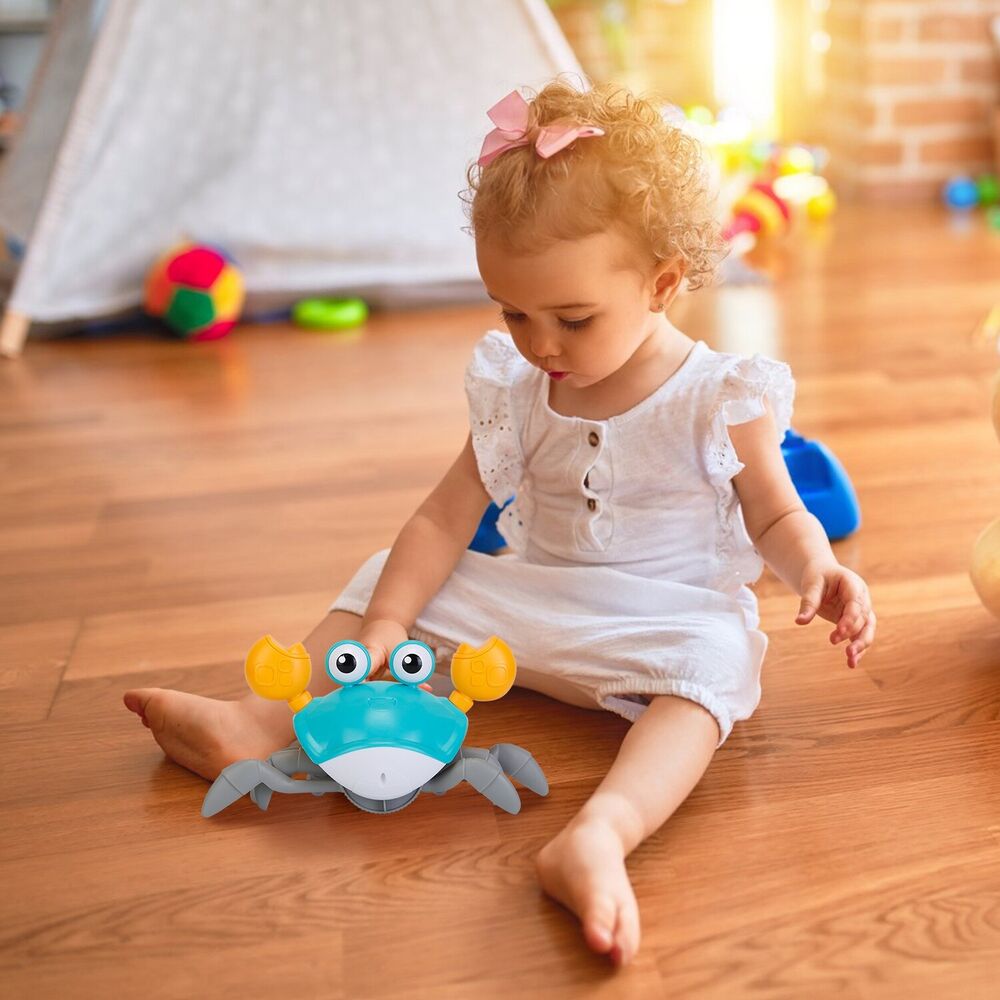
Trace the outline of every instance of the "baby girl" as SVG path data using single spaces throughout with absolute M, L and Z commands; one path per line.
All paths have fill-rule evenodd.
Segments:
M 865 581 L 836 561 L 819 522 L 802 507 L 778 448 L 790 420 L 794 383 L 784 363 L 717 352 L 674 327 L 665 314 L 683 285 L 695 289 L 711 278 L 721 247 L 697 144 L 648 103 L 619 88 L 599 87 L 585 93 L 556 80 L 527 103 L 515 91 L 488 112 L 495 125 L 470 173 L 467 200 L 480 274 L 510 333 L 489 331 L 476 346 L 466 372 L 471 434 L 451 467 L 401 530 L 391 549 L 376 553 L 357 572 L 304 644 L 316 663 L 337 640 L 354 639 L 371 651 L 373 677 L 385 667 L 388 652 L 408 637 L 423 640 L 444 658 L 460 644 L 500 634 L 518 655 L 517 683 L 574 705 L 606 709 L 633 722 L 607 775 L 577 815 L 537 856 L 541 887 L 577 914 L 588 946 L 622 964 L 632 959 L 640 943 L 639 914 L 624 859 L 681 805 L 736 722 L 749 718 L 759 701 L 761 667 L 767 646 L 752 589 L 765 563 L 801 597 L 796 622 L 804 625 L 818 615 L 834 623 L 830 642 L 845 642 L 848 665 L 854 668 L 873 641 L 876 621 Z M 252 697 L 226 703 L 161 689 L 140 689 L 124 696 L 171 758 L 209 779 L 234 760 L 266 756 L 293 738 L 287 705 Z M 496 557 L 467 549 L 490 500 L 504 505 L 498 526 L 510 548 Z M 317 675 L 312 693 L 323 694 L 333 685 Z

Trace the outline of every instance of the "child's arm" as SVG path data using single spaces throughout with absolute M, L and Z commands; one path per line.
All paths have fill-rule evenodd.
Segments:
M 748 533 L 755 546 L 775 574 L 802 597 L 796 623 L 805 625 L 818 614 L 837 625 L 829 636 L 834 644 L 850 638 L 846 651 L 849 666 L 854 667 L 874 639 L 876 620 L 867 586 L 860 576 L 840 565 L 818 520 L 805 509 L 791 480 L 777 441 L 778 433 L 769 408 L 764 417 L 729 427 L 730 437 L 744 467 L 733 479 L 741 504 Z
M 440 482 L 401 529 L 391 550 L 364 617 L 358 639 L 372 654 L 372 677 L 384 666 L 393 647 L 407 638 L 408 630 L 422 610 L 447 579 L 468 547 L 490 499 L 481 482 L 470 436 L 459 456 Z

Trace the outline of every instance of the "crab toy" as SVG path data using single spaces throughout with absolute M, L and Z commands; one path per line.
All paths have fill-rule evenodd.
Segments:
M 547 779 L 531 754 L 514 744 L 500 743 L 487 750 L 462 746 L 468 727 L 467 713 L 475 701 L 492 701 L 504 696 L 513 684 L 517 666 L 510 648 L 495 635 L 477 650 L 463 642 L 454 653 L 451 666 L 452 693 L 446 698 L 421 687 L 435 671 L 435 655 L 427 644 L 412 639 L 395 646 L 388 660 L 393 680 L 364 682 L 371 670 L 371 655 L 362 644 L 348 639 L 332 645 L 326 655 L 326 672 L 340 688 L 316 699 L 306 690 L 311 677 L 311 659 L 301 642 L 286 650 L 269 634 L 256 642 L 247 655 L 245 673 L 249 685 L 256 694 L 272 700 L 286 700 L 294 714 L 293 724 L 297 742 L 264 760 L 244 759 L 225 768 L 205 795 L 201 815 L 211 817 L 247 794 L 262 811 L 268 807 L 273 792 L 323 794 L 340 792 L 364 812 L 393 813 L 412 803 L 423 790 L 441 795 L 463 780 L 508 813 L 518 813 L 522 804 L 510 777 L 542 796 L 548 793 Z

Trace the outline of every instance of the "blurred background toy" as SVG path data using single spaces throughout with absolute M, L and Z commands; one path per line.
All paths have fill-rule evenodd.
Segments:
M 996 349 L 1000 335 L 1000 303 L 996 303 L 986 314 L 973 330 L 972 341 L 975 346 L 980 348 L 985 347 Z M 1000 396 L 994 395 L 994 408 L 993 412 L 994 426 L 1000 438 L 1000 412 L 997 408 L 1000 403 Z
M 974 180 L 967 176 L 957 176 L 947 181 L 942 192 L 942 196 L 946 205 L 953 209 L 967 209 L 977 205 L 979 197 L 977 186 Z
M 293 322 L 303 328 L 320 331 L 341 331 L 353 329 L 361 325 L 367 320 L 369 313 L 367 304 L 361 298 L 326 298 L 317 297 L 302 300 L 295 305 L 292 311 Z
M 760 241 L 781 238 L 801 218 L 814 225 L 824 225 L 837 211 L 837 195 L 823 174 L 829 158 L 826 148 L 799 142 L 783 143 L 776 140 L 740 108 L 724 106 L 716 115 L 705 105 L 692 105 L 683 110 L 670 104 L 660 110 L 666 122 L 682 128 L 700 141 L 710 155 L 709 162 L 714 173 L 713 182 L 718 189 L 724 237 L 731 243 L 729 255 L 723 265 L 721 277 L 726 283 L 747 284 L 768 280 L 760 271 L 762 261 L 758 259 L 752 269 L 743 260 Z
M 244 300 L 244 284 L 241 272 L 231 257 L 218 248 L 203 244 L 185 243 L 170 250 L 159 259 L 148 272 L 144 294 L 145 311 L 150 315 L 160 319 L 177 335 L 183 339 L 200 341 L 217 339 L 228 333 L 239 319 Z
M 513 495 L 501 506 L 491 502 L 484 514 L 473 538 L 468 547 L 471 550 L 488 554 L 496 552 L 505 547 L 507 543 L 496 527 L 500 514 L 513 499 Z
M 819 520 L 831 542 L 839 540 L 854 532 L 860 525 L 860 507 L 848 474 L 834 454 L 821 442 L 807 439 L 789 429 L 780 448 L 793 483 L 806 508 Z
M 976 181 L 979 206 L 988 207 L 996 204 L 1000 199 L 1000 181 L 996 175 L 987 173 L 979 176 Z
M 984 173 L 975 178 L 969 175 L 957 175 L 949 179 L 944 185 L 941 191 L 942 200 L 949 209 L 960 211 L 966 211 L 980 206 L 987 210 L 987 219 L 994 228 L 993 217 L 996 213 L 990 210 L 997 207 L 1000 196 L 1000 181 L 995 173 Z
M 763 182 L 756 182 L 732 206 L 732 218 L 723 231 L 724 238 L 731 241 L 739 234 L 748 232 L 768 236 L 780 235 L 787 230 L 790 214 L 787 203 L 777 195 L 773 186 Z
M 974 543 L 970 568 L 970 578 L 984 607 L 994 615 L 1000 618 L 1000 518 L 996 518 L 984 529 Z M 978 346 L 1000 347 L 1000 302 L 997 302 L 973 333 L 973 343 Z M 996 436 L 1000 441 L 1000 372 L 994 379 L 991 409 L 991 417 Z
M 995 616 L 1000 617 L 1000 518 L 997 518 L 986 527 L 974 543 L 970 571 L 970 577 L 983 606 Z

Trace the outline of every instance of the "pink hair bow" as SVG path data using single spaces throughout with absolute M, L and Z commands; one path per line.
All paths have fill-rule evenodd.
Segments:
M 501 154 L 510 149 L 529 145 L 531 141 L 528 137 L 529 105 L 517 91 L 513 91 L 486 112 L 496 127 L 485 137 L 477 164 L 484 167 Z M 572 144 L 576 139 L 604 135 L 604 131 L 598 127 L 587 125 L 554 125 L 539 128 L 534 144 L 538 155 L 546 159 Z

